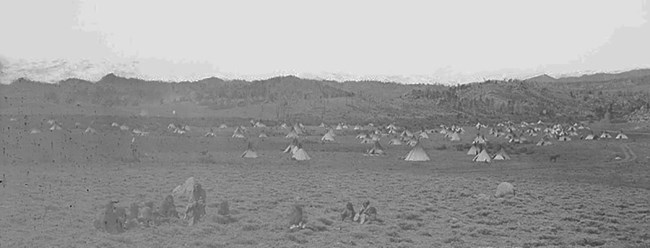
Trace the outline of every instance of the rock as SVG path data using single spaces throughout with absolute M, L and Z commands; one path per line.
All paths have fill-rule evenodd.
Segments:
M 507 195 L 511 195 L 515 196 L 515 190 L 513 185 L 507 182 L 502 182 L 502 183 L 498 185 L 495 195 L 497 198 L 503 197 Z
M 172 194 L 174 197 L 178 197 L 192 192 L 196 183 L 194 177 L 190 177 L 182 184 L 177 186 L 172 192 Z

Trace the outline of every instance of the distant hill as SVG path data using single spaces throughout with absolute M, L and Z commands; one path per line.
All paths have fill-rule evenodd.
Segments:
M 442 123 L 509 120 L 565 120 L 572 121 L 601 118 L 608 112 L 616 119 L 621 119 L 644 106 L 650 108 L 650 70 L 636 70 L 614 74 L 598 74 L 572 78 L 555 79 L 547 75 L 541 75 L 526 80 L 486 81 L 455 86 L 435 85 L 408 85 L 375 81 L 341 82 L 298 78 L 294 76 L 277 77 L 256 81 L 228 80 L 213 77 L 191 82 L 174 82 L 150 81 L 108 74 L 95 82 L 72 78 L 61 81 L 57 84 L 47 84 L 21 78 L 8 85 L 0 85 L 0 114 L 45 114 L 132 115 L 172 116 L 193 118 L 214 117 L 312 123 L 363 122 L 396 122 L 416 127 L 432 126 Z
M 537 76 L 527 79 L 523 80 L 525 81 L 530 82 L 553 82 L 558 80 L 546 74 L 542 74 L 542 75 Z
M 558 79 L 557 78 L 557 82 L 561 82 L 565 83 L 570 82 L 602 82 L 616 80 L 637 78 L 650 76 L 650 69 L 636 69 L 638 70 L 633 70 L 617 73 L 600 73 L 584 75 L 579 76 L 575 77 L 562 77 Z

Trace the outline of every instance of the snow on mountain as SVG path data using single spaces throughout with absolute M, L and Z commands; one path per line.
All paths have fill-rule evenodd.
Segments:
M 130 77 L 137 77 L 141 76 L 136 67 L 136 64 L 122 64 L 105 61 L 96 62 L 85 60 L 75 62 L 60 60 L 51 60 L 49 61 L 21 61 L 3 62 L 1 68 L 0 79 L 0 83 L 4 84 L 8 84 L 19 78 L 25 78 L 40 82 L 55 83 L 70 78 L 76 78 L 91 81 L 97 81 L 102 77 L 109 73 L 114 73 L 121 76 Z

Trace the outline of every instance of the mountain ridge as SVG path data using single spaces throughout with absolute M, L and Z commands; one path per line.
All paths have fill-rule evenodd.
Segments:
M 540 75 L 527 80 L 491 80 L 453 86 L 437 84 L 404 84 L 376 81 L 343 81 L 307 79 L 294 76 L 279 76 L 261 80 L 225 80 L 214 76 L 200 80 L 175 82 L 146 80 L 109 73 L 94 82 L 75 78 L 60 81 L 56 84 L 49 84 L 21 78 L 8 85 L 0 85 L 1 93 L 8 102 L 21 102 L 1 109 L 0 113 L 7 114 L 19 113 L 24 110 L 20 106 L 28 103 L 35 106 L 54 104 L 59 107 L 49 111 L 57 112 L 59 108 L 117 109 L 136 114 L 143 112 L 166 115 L 181 107 L 200 116 L 219 116 L 313 123 L 341 121 L 402 121 L 406 124 L 416 125 L 420 122 L 489 121 L 500 119 L 525 120 L 552 119 L 579 120 L 602 118 L 607 112 L 620 119 L 650 102 L 650 70 L 640 70 L 604 76 L 600 75 L 567 80 L 572 83 L 564 83 L 547 75 Z

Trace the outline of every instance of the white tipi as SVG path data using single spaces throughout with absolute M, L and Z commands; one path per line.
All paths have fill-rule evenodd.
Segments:
M 491 161 L 491 159 L 489 155 L 485 149 L 484 148 L 481 152 L 476 155 L 473 159 L 474 162 L 483 162 L 490 163 Z
M 429 161 L 430 159 L 426 152 L 425 151 L 419 143 L 414 146 L 414 148 L 406 155 L 405 160 L 408 161 Z
M 300 161 L 304 161 L 312 159 L 310 157 L 302 147 L 302 145 L 300 144 L 298 144 L 295 151 L 292 155 L 292 159 Z
M 243 158 L 257 158 L 258 156 L 256 152 L 253 147 L 252 143 L 250 142 L 248 142 L 248 146 L 246 151 L 240 156 Z

